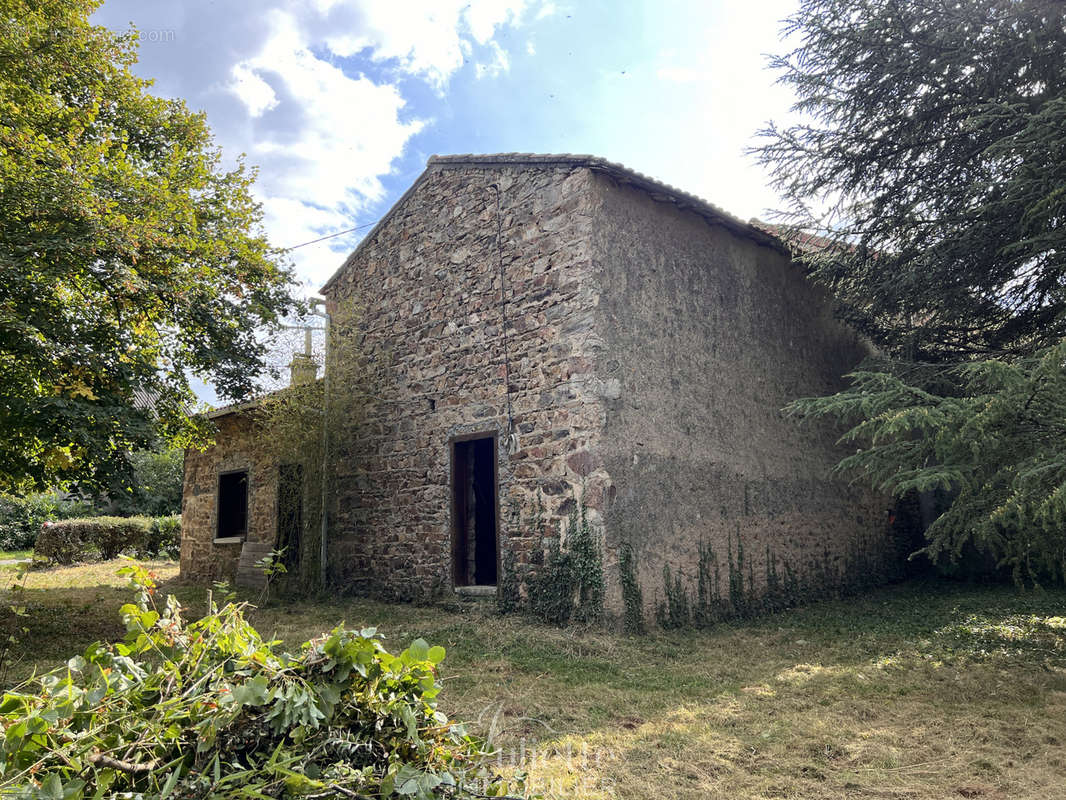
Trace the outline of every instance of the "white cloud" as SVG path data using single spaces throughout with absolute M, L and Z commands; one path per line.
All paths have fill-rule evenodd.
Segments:
M 504 27 L 521 25 L 529 0 L 328 0 L 264 0 L 253 15 L 241 0 L 185 0 L 181 3 L 145 3 L 141 0 L 107 0 L 96 19 L 122 29 L 132 20 L 141 30 L 164 30 L 174 33 L 167 47 L 142 47 L 138 71 L 157 80 L 157 92 L 187 99 L 193 106 L 205 109 L 218 141 L 229 158 L 243 151 L 260 170 L 255 190 L 263 206 L 265 227 L 273 244 L 286 247 L 369 222 L 366 211 L 385 196 L 381 178 L 388 175 L 412 138 L 429 122 L 410 113 L 403 90 L 405 80 L 417 80 L 443 95 L 449 79 L 470 60 L 478 77 L 496 75 L 509 69 L 509 55 L 495 38 Z M 355 234 L 297 250 L 292 255 L 299 277 L 317 289 L 344 259 L 343 249 L 359 239 Z
M 277 105 L 277 97 L 272 88 L 244 63 L 236 65 L 233 69 L 231 88 L 248 109 L 251 116 L 256 117 L 273 108 Z
M 542 4 L 536 15 L 536 19 L 539 20 L 555 14 L 558 9 L 554 2 L 548 0 Z
M 478 63 L 475 68 L 476 74 L 478 78 L 491 77 L 495 77 L 506 71 L 510 68 L 510 63 L 509 56 L 497 42 L 493 41 L 489 45 L 493 56 L 491 61 L 484 63 Z
M 358 28 L 338 31 L 324 37 L 331 51 L 340 56 L 350 56 L 368 49 L 374 61 L 395 60 L 403 72 L 422 77 L 441 92 L 452 74 L 460 68 L 471 52 L 470 44 L 500 47 L 492 40 L 500 26 L 520 24 L 527 0 L 410 0 L 401 4 L 390 0 L 367 0 L 359 5 L 361 18 Z M 340 6 L 340 0 L 324 3 L 327 12 Z
M 424 126 L 423 120 L 400 120 L 405 101 L 396 86 L 376 83 L 364 76 L 351 77 L 336 65 L 315 55 L 296 17 L 277 8 L 267 14 L 269 33 L 256 54 L 232 65 L 227 89 L 243 104 L 250 119 L 248 140 L 241 143 L 253 163 L 263 164 L 257 189 L 264 206 L 265 224 L 273 242 L 286 248 L 353 225 L 360 221 L 360 212 L 384 196 L 380 178 L 389 172 L 394 159 L 401 154 L 408 140 Z M 327 245 L 298 250 L 293 254 L 300 276 L 320 286 L 341 260 Z
M 495 34 L 497 27 L 507 23 L 515 23 L 520 19 L 525 7 L 525 0 L 475 0 L 463 5 L 463 15 L 473 38 L 481 45 L 487 44 Z

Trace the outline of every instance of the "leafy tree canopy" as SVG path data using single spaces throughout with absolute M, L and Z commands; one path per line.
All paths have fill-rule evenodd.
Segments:
M 854 376 L 852 388 L 836 396 L 802 401 L 794 409 L 805 414 L 834 416 L 851 424 L 846 438 L 861 448 L 843 463 L 895 493 L 943 488 L 958 499 L 928 531 L 930 556 L 951 559 L 975 546 L 1021 577 L 1062 576 L 1066 560 L 1066 345 L 1066 4 L 1050 0 L 805 0 L 784 29 L 799 45 L 773 63 L 796 94 L 801 123 L 766 128 L 758 153 L 788 203 L 782 217 L 789 231 L 821 234 L 827 240 L 798 248 L 813 276 L 833 289 L 843 316 L 874 341 L 881 353 Z
M 184 452 L 180 448 L 166 447 L 156 450 L 141 450 L 130 454 L 130 462 L 132 479 L 128 487 L 118 486 L 106 499 L 111 502 L 109 512 L 123 516 L 143 515 L 150 516 L 163 516 L 180 514 L 183 488 Z
M 128 471 L 128 453 L 153 444 L 158 435 L 177 441 L 194 430 L 185 412 L 192 400 L 188 375 L 210 376 L 222 397 L 239 398 L 253 388 L 264 350 L 255 332 L 273 324 L 289 309 L 290 272 L 260 232 L 261 211 L 249 192 L 254 174 L 242 165 L 225 170 L 203 115 L 191 112 L 183 102 L 151 96 L 148 83 L 130 73 L 136 58 L 136 32 L 118 34 L 87 22 L 100 0 L 0 0 L 0 437 L 0 491 L 72 483 L 91 488 L 106 487 Z

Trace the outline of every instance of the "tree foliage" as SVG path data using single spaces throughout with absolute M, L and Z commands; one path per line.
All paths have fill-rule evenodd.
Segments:
M 142 450 L 131 453 L 129 459 L 131 471 L 128 485 L 119 484 L 113 489 L 108 498 L 111 504 L 110 512 L 123 516 L 137 515 L 162 516 L 180 514 L 184 473 L 184 452 L 180 448 L 164 446 L 153 450 Z
M 795 91 L 804 121 L 785 128 L 770 125 L 759 153 L 789 204 L 784 220 L 830 238 L 835 244 L 806 256 L 817 277 L 832 287 L 847 316 L 886 353 L 916 359 L 1025 354 L 1042 345 L 1055 344 L 1066 332 L 1066 229 L 1062 218 L 1066 190 L 1066 6 L 1053 0 L 976 0 L 966 3 L 908 0 L 807 0 L 785 30 L 800 38 L 800 48 L 775 60 L 783 81 Z
M 840 466 L 866 475 L 882 488 L 900 494 L 940 487 L 958 495 L 953 507 L 928 530 L 930 556 L 950 559 L 971 543 L 1023 577 L 1063 576 L 1066 475 L 1064 349 L 1066 315 L 1066 4 L 1049 0 L 934 0 L 806 0 L 785 27 L 799 45 L 773 62 L 796 96 L 800 123 L 766 128 L 758 152 L 788 204 L 780 219 L 812 276 L 832 289 L 843 317 L 872 339 L 881 354 L 855 374 L 851 388 L 833 397 L 804 400 L 793 407 L 799 413 L 835 416 L 852 424 L 845 439 L 860 448 Z
M 172 438 L 190 434 L 188 375 L 210 376 L 222 396 L 236 399 L 252 389 L 261 366 L 263 349 L 255 331 L 272 324 L 289 307 L 289 273 L 260 232 L 261 211 L 249 192 L 254 175 L 241 164 L 225 170 L 203 115 L 191 112 L 182 102 L 151 96 L 148 83 L 130 73 L 136 58 L 136 33 L 117 34 L 87 21 L 98 0 L 57 0 L 47 3 L 0 1 L 0 375 L 0 432 L 6 444 L 0 453 L 0 491 L 74 483 L 101 490 L 128 470 L 126 453 L 154 445 L 157 434 Z
M 418 639 L 398 655 L 389 654 L 372 628 L 359 631 L 337 628 L 291 655 L 278 650 L 276 642 L 264 641 L 245 618 L 246 605 L 214 606 L 204 618 L 187 624 L 174 597 L 157 606 L 154 582 L 141 566 L 125 567 L 138 588 L 138 600 L 121 608 L 128 635 L 116 645 L 93 644 L 69 661 L 66 669 L 36 677 L 2 695 L 0 710 L 5 735 L 0 747 L 0 793 L 9 796 L 79 799 L 132 797 L 185 798 L 380 797 L 455 798 L 505 795 L 508 785 L 492 776 L 483 746 L 436 708 L 437 671 L 445 650 Z

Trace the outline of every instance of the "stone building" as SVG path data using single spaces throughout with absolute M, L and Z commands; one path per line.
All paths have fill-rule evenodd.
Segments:
M 321 290 L 331 308 L 353 299 L 360 307 L 361 346 L 388 364 L 370 418 L 340 433 L 332 453 L 337 485 L 331 499 L 327 557 L 330 582 L 343 589 L 409 596 L 498 583 L 501 563 L 533 561 L 582 498 L 603 543 L 609 608 L 620 608 L 617 557 L 622 542 L 631 547 L 646 605 L 662 600 L 664 563 L 692 587 L 701 549 L 713 549 L 722 564 L 741 548 L 750 582 L 765 586 L 769 559 L 810 583 L 860 568 L 881 574 L 895 556 L 885 501 L 829 475 L 841 455 L 831 430 L 785 418 L 781 408 L 797 397 L 831 392 L 866 352 L 856 335 L 834 320 L 825 292 L 808 282 L 779 239 L 692 196 L 598 157 L 515 155 L 437 156 Z M 275 541 L 279 466 L 257 462 L 254 432 L 237 408 L 216 412 L 220 430 L 216 447 L 186 456 L 182 573 L 200 579 L 234 572 L 242 549 Z M 546 525 L 534 531 L 529 521 L 539 497 Z M 244 516 L 227 508 L 243 496 Z

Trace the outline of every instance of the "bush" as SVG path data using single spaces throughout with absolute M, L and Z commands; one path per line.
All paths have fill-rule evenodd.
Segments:
M 158 608 L 153 601 L 155 586 L 141 567 L 124 567 L 140 590 L 137 603 L 121 608 L 128 633 L 122 645 L 93 644 L 61 670 L 35 678 L 5 694 L 0 705 L 0 727 L 6 732 L 0 756 L 0 784 L 16 796 L 65 798 L 112 797 L 229 798 L 361 797 L 461 798 L 504 795 L 510 787 L 490 774 L 486 749 L 436 709 L 437 669 L 446 652 L 419 639 L 395 657 L 386 651 L 373 628 L 356 631 L 339 628 L 304 645 L 296 656 L 278 651 L 244 619 L 244 605 L 213 606 L 209 615 L 186 626 L 174 597 Z
M 0 550 L 21 550 L 33 548 L 43 524 L 47 521 L 75 516 L 86 516 L 91 510 L 91 503 L 79 500 L 63 500 L 56 492 L 30 494 L 22 497 L 0 493 Z
M 154 516 L 166 516 L 180 513 L 182 496 L 184 471 L 184 451 L 180 447 L 155 451 L 149 450 L 136 451 L 129 456 L 132 472 L 129 485 L 115 485 L 110 493 L 111 510 L 118 515 L 127 516 L 141 515 Z
M 156 517 L 151 522 L 144 545 L 140 551 L 143 556 L 151 558 L 160 557 L 174 559 L 180 556 L 181 519 L 180 515 Z
M 86 557 L 86 548 L 79 529 L 58 523 L 46 523 L 37 537 L 34 547 L 34 555 L 51 563 L 62 564 L 72 564 Z
M 146 517 L 96 517 L 56 521 L 43 527 L 34 548 L 35 554 L 53 563 L 68 564 L 87 559 L 94 554 L 105 560 L 113 559 L 124 551 L 142 549 L 149 538 L 149 532 L 152 520 Z
M 23 498 L 7 495 L 0 495 L 0 550 L 22 550 L 32 548 L 44 522 L 55 518 L 55 507 L 48 495 L 34 495 Z

